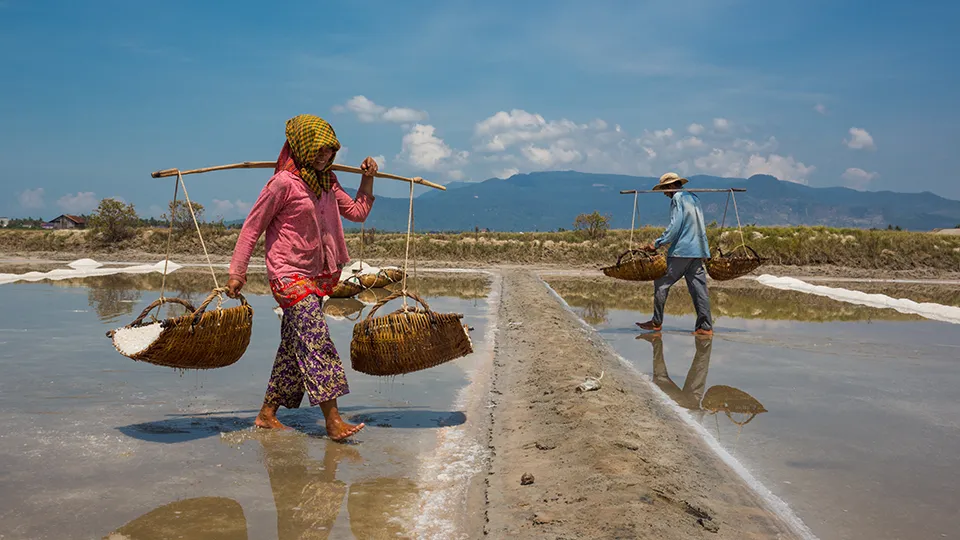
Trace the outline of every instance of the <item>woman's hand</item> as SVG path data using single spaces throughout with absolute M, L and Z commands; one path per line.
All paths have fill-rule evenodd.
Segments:
M 243 287 L 243 283 L 239 280 L 235 278 L 230 278 L 226 286 L 227 291 L 226 292 L 227 296 L 231 298 L 237 298 L 238 295 Z
M 360 168 L 363 172 L 363 176 L 368 177 L 373 177 L 378 171 L 378 164 L 373 158 L 368 156 L 364 160 L 360 166 Z

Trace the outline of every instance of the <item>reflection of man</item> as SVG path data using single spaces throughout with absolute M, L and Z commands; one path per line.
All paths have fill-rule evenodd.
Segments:
M 693 411 L 699 411 L 704 393 L 712 348 L 712 338 L 695 338 L 696 352 L 681 389 L 670 378 L 664 358 L 662 336 L 658 333 L 653 334 L 643 334 L 637 337 L 651 343 L 653 350 L 653 379 L 655 384 L 680 406 Z
M 636 324 L 644 330 L 659 331 L 662 325 L 664 309 L 669 290 L 681 277 L 685 278 L 697 315 L 695 335 L 713 335 L 706 271 L 702 262 L 710 257 L 701 205 L 696 195 L 686 191 L 669 191 L 680 190 L 687 180 L 674 173 L 663 174 L 654 190 L 667 190 L 664 194 L 671 198 L 671 208 L 670 223 L 662 235 L 644 249 L 654 251 L 664 245 L 670 244 L 667 256 L 667 274 L 654 282 L 654 312 L 652 320 Z

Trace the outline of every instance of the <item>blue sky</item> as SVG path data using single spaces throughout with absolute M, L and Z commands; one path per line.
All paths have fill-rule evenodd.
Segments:
M 871 190 L 925 191 L 960 199 L 955 160 L 960 110 L 955 103 L 960 85 L 960 7 L 950 2 L 827 1 L 775 2 L 712 0 L 561 2 L 287 2 L 283 10 L 258 2 L 169 2 L 0 0 L 0 215 L 56 217 L 60 212 L 88 212 L 101 197 L 115 196 L 134 203 L 142 215 L 156 215 L 172 194 L 172 182 L 150 179 L 150 171 L 170 167 L 191 168 L 247 160 L 274 160 L 282 146 L 284 120 L 305 111 L 330 119 L 346 149 L 337 161 L 357 165 L 366 155 L 377 156 L 385 171 L 441 181 L 477 181 L 518 172 L 565 169 L 656 176 L 666 171 L 736 177 L 764 173 L 813 186 L 842 185 Z M 208 217 L 241 218 L 267 178 L 266 171 L 235 171 L 187 177 L 190 195 L 208 207 Z M 381 179 L 376 193 L 402 197 L 405 186 Z M 358 178 L 341 177 L 346 186 L 357 186 Z

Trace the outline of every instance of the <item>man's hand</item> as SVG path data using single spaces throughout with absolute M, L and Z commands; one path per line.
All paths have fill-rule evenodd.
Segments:
M 360 166 L 360 168 L 363 172 L 363 176 L 367 176 L 372 177 L 378 172 L 378 164 L 373 158 L 368 156 L 364 160 Z
M 237 296 L 240 292 L 243 287 L 243 283 L 239 280 L 234 278 L 230 278 L 226 286 L 227 291 L 226 293 L 228 297 L 233 298 L 237 298 Z
M 656 249 L 655 243 L 652 242 L 642 247 L 643 250 L 650 252 L 655 252 L 657 248 Z

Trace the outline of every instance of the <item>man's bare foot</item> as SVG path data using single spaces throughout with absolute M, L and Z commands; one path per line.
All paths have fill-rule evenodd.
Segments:
M 651 321 L 653 320 L 641 323 L 639 322 L 635 324 L 643 330 L 654 331 L 658 332 L 661 331 L 661 325 L 653 323 L 655 322 Z
M 342 441 L 354 435 L 364 428 L 366 424 L 362 423 L 355 425 L 344 422 L 341 418 L 336 420 L 326 422 L 326 427 L 327 433 L 331 440 L 338 441 Z
M 712 329 L 708 330 L 702 329 L 698 329 L 693 332 L 693 336 L 694 335 L 698 337 L 712 337 L 714 333 Z
M 266 429 L 277 429 L 284 430 L 289 428 L 281 423 L 277 418 L 276 413 L 279 407 L 280 406 L 265 403 L 262 407 L 255 420 L 255 426 Z

